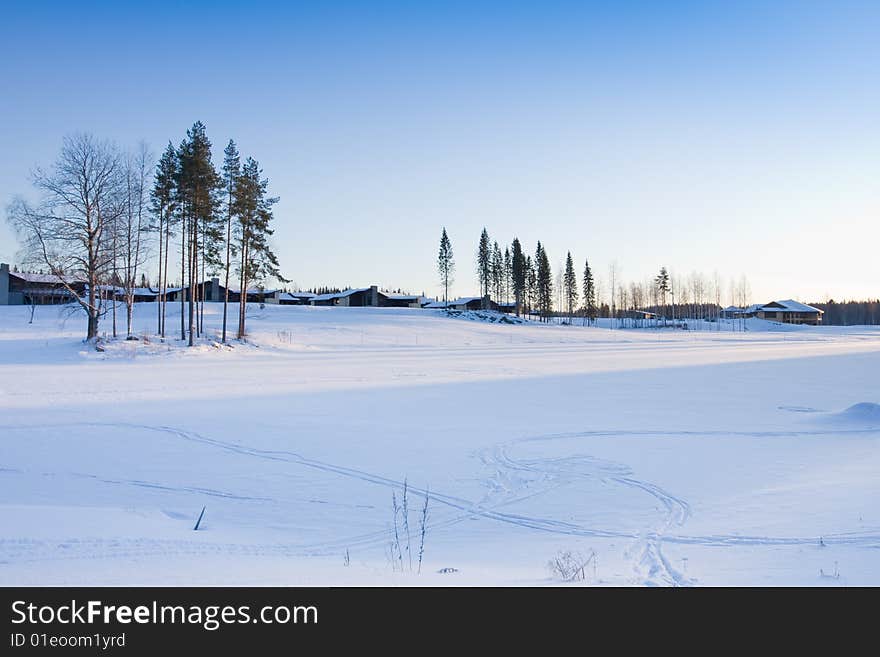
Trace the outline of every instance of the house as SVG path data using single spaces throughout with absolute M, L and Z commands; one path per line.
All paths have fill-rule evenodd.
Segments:
M 774 301 L 764 304 L 753 304 L 747 307 L 730 306 L 721 310 L 721 318 L 738 319 L 754 317 L 771 321 L 792 324 L 820 325 L 824 311 L 814 307 L 789 299 L 789 300 Z
M 415 308 L 422 308 L 423 297 L 419 295 L 412 295 L 397 293 L 378 292 L 378 296 L 379 306 L 384 307 Z
M 790 324 L 798 324 L 817 325 L 821 324 L 823 311 L 812 306 L 789 299 L 780 301 L 772 301 L 756 309 L 755 314 L 758 318 Z
M 159 290 L 148 287 L 137 287 L 132 289 L 133 299 L 134 303 L 152 302 L 157 301 L 159 296 Z M 116 301 L 124 302 L 126 298 L 125 288 L 120 286 L 104 285 L 99 285 L 96 289 L 101 297 L 108 299 L 115 297 Z
M 493 301 L 487 296 L 485 298 L 476 296 L 470 297 L 463 297 L 446 302 L 442 301 L 436 301 L 423 305 L 424 308 L 433 309 L 442 309 L 446 308 L 459 311 L 488 309 L 497 311 L 503 308 L 505 304 L 499 304 Z
M 378 286 L 374 285 L 366 288 L 348 289 L 340 292 L 317 295 L 311 299 L 311 305 L 320 306 L 361 307 L 382 307 L 421 308 L 423 299 L 420 295 L 412 295 L 379 291 Z
M 285 292 L 277 290 L 265 298 L 266 303 L 282 305 L 310 305 L 311 301 L 318 295 L 308 292 Z
M 379 305 L 378 296 L 378 290 L 377 286 L 372 286 L 367 288 L 349 289 L 341 292 L 324 294 L 318 295 L 312 298 L 311 305 L 320 306 L 365 307 L 371 306 L 375 307 Z
M 215 277 L 197 284 L 200 300 L 211 302 L 223 302 L 227 295 L 226 287 L 220 283 L 219 277 Z M 279 291 L 272 289 L 248 288 L 247 293 L 247 302 L 260 303 L 260 302 L 273 303 L 269 300 Z M 166 289 L 165 295 L 168 302 L 179 302 L 182 296 L 184 301 L 189 301 L 189 285 L 182 287 L 170 287 Z M 241 295 L 239 289 L 231 288 L 228 291 L 228 301 L 238 303 Z
M 0 263 L 0 305 L 49 305 L 69 303 L 75 300 L 77 295 L 83 295 L 86 288 L 85 279 L 76 276 L 62 277 L 50 274 L 19 272 L 12 272 L 7 263 Z

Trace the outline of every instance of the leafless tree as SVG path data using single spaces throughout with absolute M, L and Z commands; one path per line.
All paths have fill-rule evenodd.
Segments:
M 125 156 L 122 168 L 123 183 L 120 188 L 121 211 L 116 226 L 118 231 L 116 252 L 119 260 L 116 269 L 121 283 L 126 310 L 126 334 L 129 339 L 132 335 L 132 325 L 138 270 L 145 264 L 147 257 L 147 244 L 146 235 L 150 227 L 147 209 L 150 172 L 152 165 L 152 157 L 145 144 L 141 142 L 136 153 Z
M 16 232 L 23 247 L 25 260 L 47 268 L 69 292 L 87 315 L 87 340 L 94 340 L 98 335 L 98 325 L 101 314 L 98 285 L 109 264 L 105 242 L 118 188 L 121 159 L 115 145 L 86 134 L 77 134 L 64 138 L 59 158 L 49 170 L 37 168 L 32 175 L 33 184 L 42 195 L 41 203 L 33 207 L 21 198 L 15 200 L 8 209 L 8 221 Z M 86 297 L 80 297 L 73 285 L 76 278 L 84 279 L 87 284 Z

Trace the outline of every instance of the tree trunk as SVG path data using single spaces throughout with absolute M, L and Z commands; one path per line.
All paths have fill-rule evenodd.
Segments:
M 167 299 L 168 256 L 169 251 L 170 229 L 166 222 L 164 240 L 165 238 L 164 265 L 164 273 L 162 278 L 161 295 L 161 323 L 160 334 L 163 339 L 165 336 L 166 313 Z M 171 219 L 169 217 L 167 221 Z
M 225 283 L 223 311 L 222 330 L 222 342 L 226 344 L 227 338 L 227 319 L 229 290 L 229 283 L 231 259 L 231 220 L 232 216 L 231 211 L 228 213 L 227 230 Z M 230 204 L 231 202 L 231 193 L 230 195 Z
M 163 272 L 162 268 L 163 258 L 163 243 L 164 239 L 163 228 L 163 218 L 164 210 L 160 207 L 159 218 L 159 227 L 158 231 L 159 235 L 158 273 L 157 287 L 158 289 L 157 320 L 157 333 L 162 336 L 162 314 L 163 310 L 162 293 L 162 288 Z
M 197 292 L 195 279 L 198 265 L 197 223 L 194 216 L 190 222 L 190 242 L 189 281 L 190 285 L 189 294 L 188 314 L 189 332 L 188 346 L 194 346 L 195 330 L 195 303 Z
M 179 292 L 180 298 L 180 319 L 181 341 L 186 340 L 185 329 L 185 321 L 184 317 L 185 311 L 185 288 L 186 284 L 185 271 L 185 266 L 188 247 L 188 236 L 186 233 L 187 226 L 185 217 L 181 218 L 181 265 L 180 288 Z

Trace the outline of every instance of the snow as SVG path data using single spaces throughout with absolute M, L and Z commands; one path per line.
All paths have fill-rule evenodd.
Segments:
M 14 272 L 10 271 L 9 275 L 30 283 L 41 283 L 58 284 L 64 282 L 71 283 L 85 282 L 84 278 L 80 276 L 68 276 L 63 278 L 53 274 L 47 274 L 28 272 Z
M 793 312 L 812 313 L 819 313 L 823 315 L 824 311 L 809 305 L 798 302 L 794 300 L 789 299 L 787 300 L 775 301 L 764 305 L 759 310 L 767 309 L 768 310 L 777 310 L 781 309 Z
M 250 305 L 248 344 L 217 344 L 222 305 L 208 303 L 205 312 L 211 335 L 192 349 L 153 337 L 156 305 L 137 305 L 134 334 L 149 340 L 107 342 L 103 353 L 82 344 L 83 317 L 63 307 L 37 307 L 33 325 L 28 307 L 0 307 L 0 581 L 7 585 L 154 584 L 558 585 L 546 563 L 561 550 L 598 556 L 583 585 L 880 585 L 880 385 L 880 331 L 874 328 L 784 326 L 760 320 L 722 324 L 724 330 L 626 329 L 464 321 L 441 310 Z M 417 551 L 419 511 L 427 490 L 429 514 L 422 575 L 391 565 L 392 489 L 400 502 L 404 478 L 409 488 L 411 551 Z M 178 306 L 170 304 L 167 326 L 179 326 Z M 200 531 L 192 530 L 202 506 L 207 507 Z
M 348 289 L 340 292 L 323 294 L 312 297 L 312 301 L 326 301 L 339 298 L 344 298 L 356 293 L 369 291 L 371 288 L 358 288 L 354 289 Z

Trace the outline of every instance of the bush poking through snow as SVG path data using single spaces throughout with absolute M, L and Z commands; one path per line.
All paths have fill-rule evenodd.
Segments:
M 563 551 L 559 551 L 555 557 L 548 562 L 548 568 L 553 576 L 561 579 L 564 581 L 586 581 L 586 570 L 588 566 L 592 565 L 595 571 L 597 556 L 593 550 L 586 556 L 578 552 L 567 550 Z
M 428 507 L 429 499 L 428 490 L 426 489 L 424 505 L 422 511 L 420 521 L 420 542 L 418 560 L 418 574 L 420 574 L 423 559 L 428 513 Z
M 840 574 L 837 560 L 835 561 L 833 570 L 829 572 L 825 572 L 824 569 L 820 569 L 819 574 L 821 578 L 832 579 L 836 580 L 840 579 Z
M 393 535 L 390 545 L 390 562 L 393 570 L 413 572 L 412 542 L 408 516 L 410 512 L 409 502 L 410 492 L 406 478 L 403 487 L 401 504 L 398 504 L 397 492 L 392 490 Z M 423 558 L 427 525 L 429 496 L 426 489 L 424 505 L 421 510 L 419 525 L 419 541 L 417 567 L 416 573 L 420 574 Z M 405 546 L 401 544 L 400 521 L 403 525 L 403 532 L 406 542 Z M 407 558 L 404 562 L 403 549 L 407 550 Z M 402 514 L 402 521 L 397 520 Z

